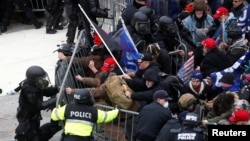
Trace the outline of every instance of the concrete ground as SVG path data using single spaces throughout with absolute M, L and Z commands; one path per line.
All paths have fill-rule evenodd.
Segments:
M 0 35 L 0 88 L 4 91 L 0 95 L 0 141 L 9 141 L 13 138 L 15 129 L 17 125 L 17 122 L 15 117 L 19 94 L 11 95 L 5 94 L 18 86 L 19 82 L 25 79 L 25 75 L 26 69 L 30 66 L 34 65 L 38 65 L 42 67 L 47 71 L 51 81 L 54 85 L 54 72 L 55 66 L 57 59 L 57 53 L 52 52 L 57 49 L 57 44 L 63 43 L 66 39 L 66 27 L 64 30 L 60 30 L 55 34 L 45 34 L 45 26 L 40 29 L 35 29 L 33 25 L 25 25 L 21 23 L 14 22 L 10 24 L 7 32 Z M 43 118 L 42 123 L 49 122 L 50 118 L 50 112 L 43 112 Z M 59 135 L 58 133 L 51 141 L 59 140 Z M 45 25 L 46 24 L 45 18 L 43 21 Z

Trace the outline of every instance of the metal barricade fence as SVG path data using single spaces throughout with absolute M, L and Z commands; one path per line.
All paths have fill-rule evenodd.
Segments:
M 94 138 L 99 141 L 132 141 L 134 137 L 135 124 L 137 119 L 137 117 L 139 114 L 138 112 L 130 111 L 122 109 L 120 109 L 118 117 L 113 121 L 109 123 L 97 124 L 96 123 L 95 129 L 93 133 Z M 98 104 L 96 104 L 95 107 L 102 110 L 107 111 L 114 109 L 114 107 Z
M 133 136 L 134 127 L 134 123 L 136 119 L 136 116 L 140 113 L 136 112 L 122 109 L 121 108 L 119 116 L 116 120 L 110 123 L 96 125 L 94 133 L 93 133 L 95 138 L 98 138 L 98 140 L 118 141 L 127 140 L 132 140 Z M 103 30 L 105 25 L 108 30 L 105 31 L 113 31 L 120 17 L 123 8 L 125 8 L 126 4 L 125 0 L 100 0 L 100 4 L 102 8 L 109 8 L 110 12 L 111 18 L 107 19 L 99 19 L 99 23 L 103 24 Z M 70 67 L 70 74 L 66 76 L 67 81 L 63 87 L 80 88 L 86 88 L 80 82 L 76 81 L 75 76 L 81 74 L 83 77 L 85 74 L 83 67 L 80 60 L 79 60 Z M 61 86 L 66 71 L 69 66 L 68 61 L 58 61 L 58 66 L 62 66 L 55 71 L 55 79 L 57 86 Z M 180 50 L 169 52 L 169 54 L 171 59 L 171 63 L 176 63 L 174 70 L 177 72 L 178 70 L 185 61 L 187 57 L 178 57 Z M 81 49 L 76 58 L 80 58 L 89 54 L 89 49 L 86 44 L 88 44 L 86 38 L 83 37 L 78 39 L 80 42 L 79 46 L 75 46 L 78 48 L 82 48 Z M 60 98 L 65 103 L 71 103 L 73 100 L 73 96 L 65 94 L 65 90 Z M 115 108 L 113 107 L 104 105 L 96 104 L 95 107 L 105 110 L 109 110 Z M 179 44 L 186 50 L 186 46 L 181 43 Z M 128 125 L 133 126 L 128 128 Z M 37 9 L 38 11 L 41 9 Z M 39 0 L 34 0 L 37 1 Z
M 30 0 L 31 7 L 33 10 L 34 11 L 45 11 L 45 7 L 48 3 L 48 0 Z
M 27 2 L 28 6 L 33 10 L 31 11 L 38 12 L 45 12 L 46 11 L 45 8 L 48 3 L 48 0 L 28 0 Z M 15 5 L 15 12 L 20 12 L 19 8 L 17 8 L 19 7 Z

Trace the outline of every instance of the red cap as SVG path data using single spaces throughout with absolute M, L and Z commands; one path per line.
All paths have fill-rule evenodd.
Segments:
M 185 6 L 185 11 L 190 12 L 193 10 L 193 5 L 191 4 L 189 4 Z
M 228 9 L 224 7 L 219 7 L 216 12 L 213 16 L 213 17 L 217 19 L 224 15 L 227 15 L 228 13 Z
M 242 121 L 248 121 L 250 117 L 250 115 L 248 111 L 246 110 L 245 110 L 240 109 L 235 111 L 231 114 L 233 115 L 229 118 L 229 121 L 233 122 Z
M 210 38 L 207 38 L 205 39 L 201 42 L 203 46 L 209 49 L 217 48 L 216 47 L 216 43 L 214 39 Z
M 114 68 L 116 65 L 116 64 L 115 60 L 111 57 L 109 57 L 105 59 L 102 68 L 101 66 L 101 71 L 106 72 L 108 72 L 112 69 L 110 68 Z

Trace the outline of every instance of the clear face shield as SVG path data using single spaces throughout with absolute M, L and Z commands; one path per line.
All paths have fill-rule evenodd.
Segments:
M 147 22 L 137 22 L 135 26 L 136 31 L 141 34 L 150 34 L 151 30 L 150 29 L 150 22 L 149 21 Z
M 46 73 L 45 77 L 42 77 L 36 78 L 35 83 L 36 86 L 41 89 L 45 89 L 50 85 L 51 85 L 50 79 L 49 78 L 47 74 Z

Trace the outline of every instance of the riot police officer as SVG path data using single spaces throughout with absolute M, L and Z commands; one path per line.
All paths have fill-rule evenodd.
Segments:
M 64 129 L 64 136 L 63 141 L 91 141 L 92 137 L 92 133 L 94 128 L 95 123 L 102 123 L 109 122 L 116 118 L 118 115 L 119 111 L 120 110 L 116 109 L 106 112 L 93 107 L 94 101 L 94 99 L 90 92 L 86 89 L 77 89 L 74 95 L 74 104 L 71 104 L 65 105 L 61 107 L 54 108 L 51 115 L 51 119 L 54 121 L 62 120 L 65 122 Z
M 17 109 L 17 112 L 16 117 L 19 123 L 15 131 L 16 135 L 15 138 L 19 141 L 39 141 L 39 133 L 40 121 L 42 118 L 41 114 L 41 110 L 44 110 L 51 106 L 55 106 L 56 98 L 52 98 L 45 101 L 43 101 L 43 96 L 48 96 L 46 97 L 52 96 L 57 94 L 58 90 L 56 87 L 48 86 L 49 84 L 49 79 L 47 74 L 43 68 L 39 66 L 31 66 L 27 69 L 26 74 L 26 79 L 20 83 L 19 89 L 20 91 L 19 101 L 19 105 Z
M 127 26 L 131 24 L 131 20 L 133 16 L 138 10 L 140 8 L 146 5 L 146 0 L 134 0 L 126 6 L 127 7 L 123 9 L 121 16 L 123 20 L 125 25 Z M 116 27 L 116 31 L 117 31 L 122 27 L 122 23 L 121 20 L 119 20 L 117 25 Z
M 63 26 L 59 25 L 60 19 L 61 21 L 64 6 L 63 5 L 63 1 L 61 0 L 49 0 L 47 5 L 46 8 L 47 12 L 48 10 L 49 15 L 47 19 L 46 29 L 46 33 L 49 34 L 54 34 L 58 31 L 55 30 L 62 30 L 63 28 Z
M 192 112 L 188 112 L 183 120 L 182 125 L 183 123 L 183 127 L 178 129 L 173 129 L 169 131 L 174 134 L 175 134 L 175 141 L 203 141 L 205 140 L 204 136 L 203 129 L 201 129 L 198 125 L 199 121 L 199 117 L 196 113 Z
M 146 45 L 147 45 L 152 42 L 151 37 L 151 28 L 150 21 L 147 15 L 144 13 L 140 11 L 137 11 L 133 16 L 131 20 L 131 25 L 127 26 L 127 28 L 129 32 L 131 37 L 135 44 L 138 51 L 139 52 L 144 52 Z
M 25 18 L 29 21 L 23 21 L 25 22 L 29 22 L 27 23 L 31 22 L 33 24 L 36 29 L 40 29 L 42 27 L 43 23 L 43 22 L 37 20 L 37 18 L 35 14 L 33 13 L 32 8 L 29 7 L 28 4 L 29 6 L 29 1 L 27 0 L 13 0 L 14 4 L 15 4 L 21 9 L 24 14 L 24 18 Z
M 78 1 L 72 0 L 67 0 L 66 5 L 70 5 L 68 11 L 70 11 L 69 17 L 69 21 L 68 30 L 66 34 L 67 38 L 67 43 L 74 43 L 74 40 L 76 32 L 77 27 L 80 29 L 78 30 L 85 29 L 86 31 L 87 37 L 90 43 L 90 46 L 94 45 L 93 44 L 93 39 L 91 33 L 92 32 L 89 21 L 85 17 L 80 10 L 78 6 L 79 3 L 83 9 L 89 17 L 94 23 L 98 25 L 97 18 L 96 20 L 97 17 L 104 18 L 108 17 L 108 10 L 107 8 L 101 9 L 100 7 L 99 0 L 76 0 Z

